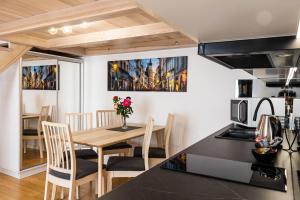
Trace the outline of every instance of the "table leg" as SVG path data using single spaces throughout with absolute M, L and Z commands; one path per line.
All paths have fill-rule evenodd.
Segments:
M 102 172 L 103 168 L 102 170 L 103 162 L 103 152 L 101 147 L 99 147 L 98 150 L 98 197 L 101 197 L 102 195 L 102 184 L 105 184 L 103 183 L 102 182 Z

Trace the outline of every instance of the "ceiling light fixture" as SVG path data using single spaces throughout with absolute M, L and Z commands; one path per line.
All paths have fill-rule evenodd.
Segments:
M 291 67 L 289 70 L 289 72 L 286 82 L 285 86 L 288 86 L 291 80 L 294 76 L 294 74 L 297 70 L 297 67 Z
M 299 18 L 298 29 L 296 38 L 299 39 L 300 39 L 300 20 Z
M 52 35 L 58 34 L 56 33 L 58 32 L 57 28 L 53 27 L 52 26 L 49 30 L 48 28 L 48 33 Z
M 52 35 L 54 35 L 58 33 L 58 31 L 62 31 L 65 34 L 71 34 L 73 31 L 73 26 L 66 26 L 68 25 L 64 26 L 60 28 L 58 28 L 52 27 L 48 29 L 48 33 Z M 85 22 L 83 22 L 80 24 L 74 25 L 75 27 L 79 27 L 83 29 L 85 29 L 89 27 L 90 25 L 90 23 L 83 21 Z
M 62 26 L 62 31 L 64 34 L 68 34 L 72 33 L 72 27 L 70 26 L 64 26 L 63 28 Z
M 80 27 L 86 29 L 84 28 L 88 28 L 89 24 L 86 22 L 82 22 L 80 25 Z

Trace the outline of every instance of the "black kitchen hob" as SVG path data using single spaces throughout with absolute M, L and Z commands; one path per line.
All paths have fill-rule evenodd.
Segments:
M 206 176 L 220 179 L 242 183 L 254 186 L 266 188 L 285 192 L 287 191 L 286 170 L 283 168 L 245 162 L 224 159 L 193 154 L 183 153 L 165 162 L 160 168 L 181 172 L 194 174 Z

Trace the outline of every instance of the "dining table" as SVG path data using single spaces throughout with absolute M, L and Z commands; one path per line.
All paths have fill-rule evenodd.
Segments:
M 101 197 L 103 195 L 102 188 L 104 183 L 102 182 L 103 170 L 103 148 L 107 146 L 121 142 L 127 141 L 131 139 L 140 137 L 145 134 L 146 124 L 130 123 L 129 122 L 127 131 L 123 129 L 119 126 L 111 126 L 107 127 L 95 128 L 79 131 L 72 134 L 72 138 L 73 142 L 77 144 L 84 145 L 97 148 L 98 158 L 98 186 L 97 184 L 98 197 Z M 158 125 L 154 125 L 153 129 L 153 133 L 155 133 L 157 141 L 159 147 L 163 147 L 164 134 L 163 136 L 165 126 Z

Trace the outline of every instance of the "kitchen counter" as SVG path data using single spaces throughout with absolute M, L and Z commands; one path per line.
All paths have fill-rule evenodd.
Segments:
M 300 199 L 300 193 L 296 169 L 300 169 L 300 163 L 299 152 L 295 153 L 290 157 L 287 152 L 280 150 L 273 166 L 285 168 L 287 173 L 287 192 L 283 192 L 256 187 L 243 184 L 201 176 L 171 171 L 163 169 L 157 166 L 115 189 L 111 192 L 104 195 L 100 200 L 187 200 L 213 200 L 217 199 L 228 200 L 243 200 L 247 199 L 252 200 L 287 200 Z M 233 125 L 229 125 L 213 134 L 182 151 L 183 152 L 233 160 L 255 163 L 256 161 L 250 150 L 255 147 L 253 142 L 214 138 L 218 135 L 229 129 Z

